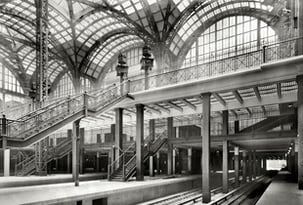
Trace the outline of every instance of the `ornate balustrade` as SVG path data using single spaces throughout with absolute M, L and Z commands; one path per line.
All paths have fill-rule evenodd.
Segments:
M 243 70 L 248 70 L 255 67 L 259 66 L 264 63 L 272 62 L 283 59 L 291 57 L 297 55 L 295 47 L 298 45 L 298 42 L 303 40 L 302 36 L 297 38 L 291 39 L 272 44 L 265 46 L 258 50 L 243 54 L 225 58 L 223 58 L 212 61 L 197 65 L 164 73 L 148 76 L 148 89 L 156 88 L 169 85 L 172 85 L 188 81 L 202 79 L 206 79 L 210 77 L 214 77 L 232 73 L 237 72 Z M 144 78 L 133 80 L 129 78 L 130 84 L 130 91 L 131 93 L 145 90 L 144 84 L 146 79 Z

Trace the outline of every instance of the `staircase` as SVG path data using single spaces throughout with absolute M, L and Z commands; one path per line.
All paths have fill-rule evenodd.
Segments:
M 130 150 L 135 150 L 135 143 L 129 147 L 120 155 L 118 159 L 114 161 L 110 166 L 109 164 L 109 180 L 118 181 L 128 181 L 136 172 L 136 156 L 135 152 L 130 152 Z M 149 157 L 155 155 L 163 145 L 167 142 L 167 138 L 162 134 L 153 141 L 148 141 L 148 146 L 143 148 L 142 153 L 143 159 L 143 163 L 147 161 Z M 114 168 L 117 167 L 116 169 Z
M 59 159 L 65 156 L 70 152 L 72 151 L 71 138 L 67 138 L 67 139 L 61 142 L 61 143 L 54 147 L 49 147 L 47 151 L 47 163 L 48 163 L 54 159 Z M 34 153 L 33 155 L 26 157 L 20 162 L 15 166 L 15 175 L 18 176 L 24 176 L 34 174 L 36 170 L 35 155 Z
M 11 147 L 24 147 L 29 146 L 42 139 L 71 122 L 81 119 L 87 116 L 91 116 L 93 117 L 111 108 L 112 106 L 130 96 L 128 94 L 128 80 L 116 86 L 112 86 L 105 89 L 96 90 L 66 98 L 52 103 L 25 115 L 15 120 L 9 121 L 8 126 L 8 132 L 7 145 Z

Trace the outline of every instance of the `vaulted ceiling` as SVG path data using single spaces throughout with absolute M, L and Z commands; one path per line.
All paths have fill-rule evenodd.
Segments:
M 127 50 L 133 47 L 139 47 L 147 43 L 153 46 L 160 44 L 165 46 L 173 55 L 178 56 L 186 44 L 191 39 L 195 37 L 197 32 L 202 32 L 206 25 L 214 22 L 228 15 L 246 14 L 251 15 L 259 14 L 266 17 L 268 22 L 275 22 L 280 17 L 285 1 L 264 0 L 149 0 L 48 0 L 49 22 L 49 63 L 48 74 L 51 82 L 55 82 L 64 73 L 68 71 L 72 73 L 79 71 L 81 75 L 97 81 L 103 73 L 107 71 L 106 66 L 121 51 Z M 36 39 L 36 11 L 35 0 L 1 0 L 0 5 L 0 59 L 20 79 L 29 79 L 36 69 Z

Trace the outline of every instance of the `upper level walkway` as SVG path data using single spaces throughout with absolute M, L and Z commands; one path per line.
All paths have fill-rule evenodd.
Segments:
M 134 115 L 134 104 L 144 104 L 147 112 L 151 114 L 144 119 L 151 119 L 202 113 L 201 98 L 201 93 L 211 93 L 211 111 L 231 110 L 259 106 L 267 113 L 266 105 L 297 102 L 297 94 L 296 76 L 303 74 L 303 56 L 297 53 L 295 48 L 303 38 L 300 37 L 266 46 L 258 50 L 240 55 L 214 61 L 188 68 L 180 69 L 140 79 L 132 79 L 117 86 L 97 90 L 60 100 L 24 116 L 10 123 L 8 129 L 8 146 L 17 147 L 28 146 L 47 136 L 67 124 L 86 117 L 96 117 L 117 107 L 123 108 Z M 251 114 L 251 110 L 247 109 L 247 113 Z
M 278 175 L 276 176 L 275 177 L 269 186 L 263 194 L 257 203 L 257 205 L 281 205 L 279 204 L 296 205 L 303 204 L 303 190 L 298 190 L 298 184 L 292 180 L 291 174 L 288 172 L 284 171 L 280 171 Z

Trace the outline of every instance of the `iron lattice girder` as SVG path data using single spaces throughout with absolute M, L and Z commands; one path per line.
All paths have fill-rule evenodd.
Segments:
M 48 31 L 49 33 L 48 26 L 48 0 L 35 0 L 36 8 L 36 67 L 37 65 L 36 72 L 36 108 L 42 107 L 46 96 L 47 96 L 48 80 L 47 70 L 48 62 Z M 40 175 L 47 170 L 47 153 L 45 150 L 45 145 L 48 140 L 42 140 L 35 144 L 35 155 L 36 172 Z M 41 118 L 37 120 L 42 120 Z
M 47 94 L 48 80 L 47 72 L 48 60 L 48 31 L 49 33 L 48 26 L 48 0 L 37 0 L 35 1 L 36 5 L 36 40 L 36 47 L 37 45 L 36 54 L 36 63 L 37 67 L 36 78 L 36 98 L 37 106 L 40 107 L 44 100 Z

